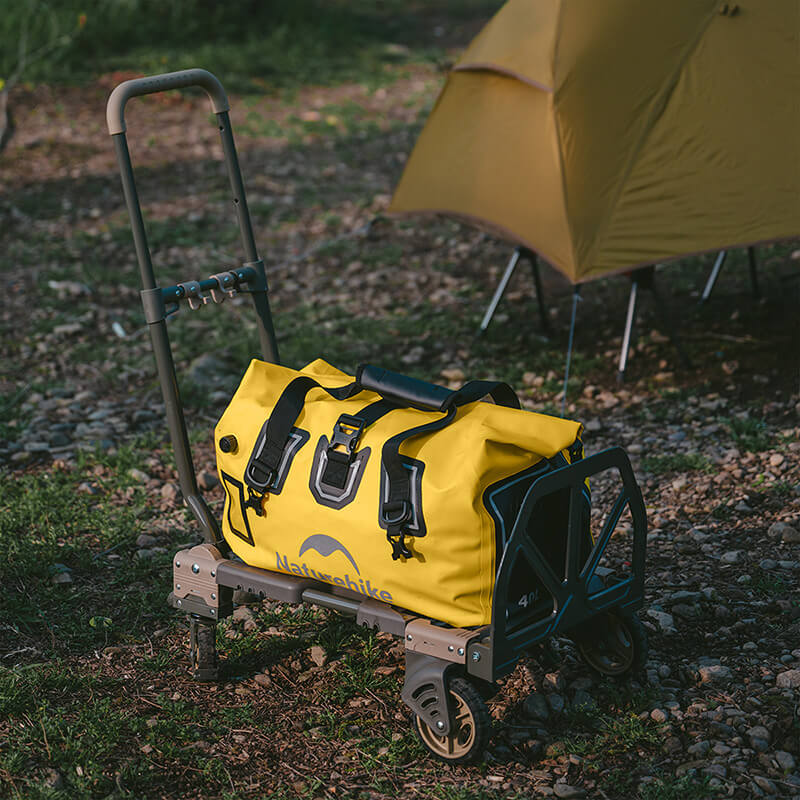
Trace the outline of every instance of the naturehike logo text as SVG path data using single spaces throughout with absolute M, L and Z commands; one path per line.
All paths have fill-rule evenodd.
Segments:
M 282 557 L 280 553 L 276 552 L 277 566 L 282 571 L 300 576 L 310 577 L 327 583 L 337 585 L 366 596 L 388 603 L 392 603 L 392 596 L 389 592 L 372 586 L 370 580 L 361 578 L 359 569 L 353 557 L 343 545 L 332 537 L 322 534 L 318 534 L 308 537 L 301 545 L 299 551 L 301 557 L 305 552 L 312 550 L 327 558 L 337 552 L 342 553 L 352 566 L 359 577 L 353 580 L 347 573 L 342 578 L 316 571 L 305 563 L 299 564 L 289 562 L 288 556 Z

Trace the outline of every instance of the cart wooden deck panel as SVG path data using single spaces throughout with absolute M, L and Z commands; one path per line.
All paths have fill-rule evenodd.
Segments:
M 189 615 L 192 670 L 199 680 L 216 678 L 215 624 L 233 611 L 232 594 L 237 589 L 287 603 L 312 603 L 354 616 L 359 623 L 404 639 L 406 666 L 402 698 L 411 710 L 422 742 L 433 754 L 453 763 L 479 760 L 491 729 L 484 696 L 497 688 L 495 682 L 550 636 L 571 635 L 590 665 L 606 674 L 623 674 L 643 666 L 647 640 L 635 614 L 643 599 L 646 523 L 643 499 L 626 455 L 618 447 L 584 458 L 580 423 L 525 411 L 508 384 L 473 380 L 456 391 L 365 364 L 351 377 L 319 359 L 298 372 L 280 365 L 269 305 L 266 272 L 256 248 L 228 114 L 228 100 L 217 78 L 197 69 L 123 82 L 113 91 L 107 106 L 108 127 L 114 141 L 141 274 L 144 315 L 149 328 L 183 495 L 203 534 L 205 543 L 175 554 L 169 603 Z M 207 91 L 220 132 L 244 253 L 241 265 L 163 288 L 155 278 L 125 135 L 124 106 L 133 96 L 198 85 Z M 165 319 L 185 304 L 191 309 L 222 302 L 239 292 L 252 295 L 263 358 L 253 360 L 215 430 L 219 477 L 227 495 L 221 520 L 216 519 L 198 490 Z M 600 472 L 613 473 L 619 488 L 597 535 L 592 536 L 590 478 Z M 623 569 L 611 572 L 600 565 L 623 514 L 631 520 L 630 556 Z

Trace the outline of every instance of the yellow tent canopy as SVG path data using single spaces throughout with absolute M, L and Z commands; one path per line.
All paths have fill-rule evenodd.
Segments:
M 645 2 L 639 0 L 510 0 L 481 31 L 454 67 L 410 157 L 389 211 L 442 213 L 475 222 L 539 254 L 576 283 L 684 255 L 786 238 L 800 233 L 800 0 L 743 0 L 740 4 L 708 0 Z

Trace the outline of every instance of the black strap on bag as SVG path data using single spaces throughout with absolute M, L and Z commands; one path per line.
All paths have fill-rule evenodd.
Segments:
M 259 454 L 253 457 L 245 470 L 244 479 L 248 487 L 248 499 L 244 505 L 253 509 L 257 515 L 263 516 L 262 502 L 276 476 L 284 450 L 291 434 L 291 430 L 304 406 L 307 394 L 314 388 L 320 388 L 336 399 L 341 400 L 347 399 L 361 391 L 360 386 L 354 382 L 342 387 L 330 388 L 324 387 L 311 377 L 301 376 L 288 383 L 275 405 L 267 425 L 264 443 Z
M 245 506 L 253 508 L 258 515 L 263 515 L 262 501 L 274 480 L 293 427 L 305 404 L 307 393 L 318 387 L 337 400 L 346 400 L 365 389 L 387 395 L 362 409 L 357 415 L 341 415 L 335 426 L 327 454 L 328 458 L 323 480 L 330 485 L 343 487 L 359 440 L 364 429 L 392 410 L 407 406 L 442 412 L 443 417 L 396 434 L 385 442 L 382 449 L 382 462 L 388 478 L 388 497 L 381 499 L 381 516 L 387 523 L 387 539 L 392 545 L 392 559 L 412 557 L 412 553 L 405 544 L 408 523 L 413 519 L 412 491 L 408 473 L 399 454 L 400 445 L 411 438 L 432 433 L 445 427 L 453 421 L 459 407 L 479 400 L 488 395 L 499 405 L 519 409 L 521 404 L 509 384 L 490 381 L 472 381 L 454 391 L 367 366 L 358 368 L 356 381 L 342 387 L 326 388 L 309 376 L 298 377 L 288 384 L 276 403 L 267 424 L 264 443 L 258 455 L 252 457 L 245 471 L 244 479 L 248 486 L 249 496 Z M 366 386 L 361 385 L 362 373 Z
M 488 395 L 499 405 L 519 409 L 520 403 L 512 388 L 506 383 L 486 381 L 472 381 L 452 393 L 445 402 L 441 418 L 397 434 L 386 441 L 382 449 L 382 462 L 388 477 L 388 498 L 381 498 L 382 506 L 381 516 L 387 523 L 387 540 L 392 545 L 392 560 L 411 557 L 412 553 L 405 544 L 405 537 L 408 533 L 407 526 L 413 519 L 412 491 L 408 471 L 403 464 L 399 452 L 401 444 L 413 437 L 429 434 L 442 429 L 453 421 L 459 407 L 479 400 Z

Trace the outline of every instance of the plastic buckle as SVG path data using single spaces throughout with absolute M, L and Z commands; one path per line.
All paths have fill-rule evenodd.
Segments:
M 333 432 L 330 444 L 328 448 L 329 452 L 333 451 L 338 447 L 344 447 L 346 452 L 351 460 L 355 450 L 356 446 L 365 427 L 364 420 L 354 416 L 346 414 L 342 414 L 339 418 L 334 426 Z
M 248 487 L 248 498 L 243 504 L 243 511 L 248 508 L 252 508 L 258 517 L 265 516 L 265 512 L 263 507 L 263 503 L 266 493 L 262 494 L 257 493 L 250 487 Z
M 411 558 L 413 554 L 405 544 L 405 533 L 395 533 L 395 534 L 387 532 L 387 541 L 392 545 L 392 559 L 397 560 L 400 558 Z

